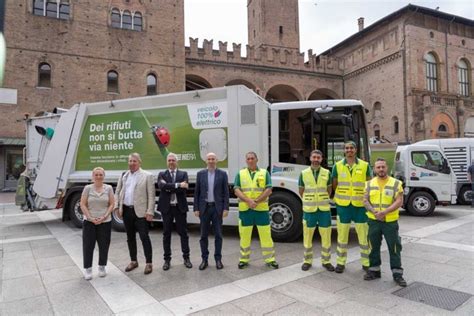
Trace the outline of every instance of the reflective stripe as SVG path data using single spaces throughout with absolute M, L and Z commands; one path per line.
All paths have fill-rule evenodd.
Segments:
M 342 257 L 347 257 L 347 252 L 344 252 L 336 251 L 337 256 Z
M 343 200 L 350 200 L 352 199 L 348 196 L 337 194 L 335 194 L 334 198 L 340 199 Z
M 329 255 L 325 255 L 321 256 L 321 259 L 324 260 L 330 260 L 331 258 L 331 256 Z
M 251 248 L 250 247 L 246 248 L 244 248 L 240 247 L 240 251 L 243 252 L 247 252 L 251 250 Z
M 350 186 L 351 183 L 349 182 L 338 182 L 338 187 L 339 185 L 344 186 Z
M 303 192 L 308 193 L 314 193 L 318 192 L 317 189 L 310 188 L 306 188 L 305 186 L 305 191 Z
M 270 254 L 263 255 L 264 260 L 265 259 L 269 259 L 274 257 L 274 253 L 270 253 Z
M 262 192 L 266 189 L 264 188 L 254 188 L 253 190 L 256 192 Z
M 304 255 L 304 259 L 312 259 L 313 258 L 313 254 L 306 254 L 308 255 Z
M 246 254 L 248 255 L 242 255 L 241 254 L 240 259 L 249 259 L 250 258 L 250 254 Z
M 327 188 L 318 188 L 317 187 L 316 192 L 324 192 L 322 193 L 327 192 Z
M 261 248 L 262 253 L 264 251 L 274 251 L 274 248 L 273 247 L 270 247 L 266 248 Z
M 249 192 L 253 189 L 249 188 L 241 188 L 239 189 L 243 192 Z
M 361 254 L 360 252 L 361 258 L 367 258 L 368 260 L 369 256 L 369 255 L 365 253 L 361 252 Z
M 360 245 L 360 249 L 367 250 L 369 250 L 369 246 L 367 245 Z
M 322 247 L 321 250 L 321 251 L 326 252 L 330 252 L 330 248 L 326 248 Z
M 394 268 L 393 270 L 392 268 L 392 273 L 396 273 L 401 274 L 403 273 L 403 269 Z
M 304 201 L 303 204 L 305 206 L 328 206 L 330 205 L 329 200 L 325 201 L 313 202 L 308 202 Z
M 381 271 L 381 270 L 380 266 L 375 266 L 377 267 L 369 267 L 369 271 L 372 271 L 377 272 Z
M 354 187 L 364 187 L 365 189 L 365 183 L 363 182 L 353 182 L 352 185 Z
M 345 249 L 347 249 L 348 245 L 347 243 L 339 243 L 338 241 L 337 246 L 337 247 Z
M 312 251 L 312 247 L 308 248 L 304 247 L 305 251 Z
M 363 201 L 363 196 L 352 196 L 351 200 L 356 201 Z

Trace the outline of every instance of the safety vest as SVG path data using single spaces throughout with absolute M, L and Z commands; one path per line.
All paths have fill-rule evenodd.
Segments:
M 330 203 L 329 196 L 327 190 L 329 175 L 329 170 L 320 167 L 319 175 L 316 182 L 314 176 L 313 171 L 311 167 L 307 168 L 302 171 L 302 176 L 304 184 L 304 191 L 302 199 L 303 203 L 303 211 L 312 213 L 318 210 L 323 211 L 330 211 Z
M 375 212 L 379 212 L 384 210 L 390 206 L 394 202 L 398 192 L 401 182 L 393 177 L 389 177 L 389 179 L 386 184 L 383 190 L 381 190 L 378 184 L 377 178 L 373 179 L 367 183 L 366 191 L 369 197 L 371 205 L 373 206 Z M 392 222 L 398 220 L 399 216 L 399 209 L 396 210 L 387 214 L 385 218 L 385 222 Z M 367 210 L 367 216 L 375 221 L 376 219 L 375 215 L 371 212 Z
M 366 180 L 366 176 L 368 168 L 368 163 L 362 160 L 358 159 L 352 168 L 352 174 L 349 169 L 348 165 L 344 163 L 344 159 L 336 163 L 337 172 L 338 176 L 337 180 L 338 182 L 334 198 L 335 203 L 340 206 L 348 206 L 352 201 L 352 205 L 358 207 L 363 207 L 363 199 Z
M 243 193 L 245 195 L 251 199 L 254 200 L 260 196 L 266 188 L 266 179 L 267 171 L 264 169 L 259 169 L 255 172 L 253 180 L 247 167 L 239 171 L 240 183 L 240 189 Z M 268 197 L 266 200 L 259 203 L 254 209 L 256 211 L 269 211 Z M 248 204 L 243 201 L 239 201 L 239 211 L 247 211 L 249 208 Z

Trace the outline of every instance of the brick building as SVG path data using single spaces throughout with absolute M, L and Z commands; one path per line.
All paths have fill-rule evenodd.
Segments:
M 88 1 L 83 0 L 6 0 L 5 35 L 7 43 L 7 61 L 3 87 L 16 90 L 16 104 L 0 104 L 0 188 L 13 186 L 21 164 L 21 148 L 24 143 L 23 113 L 36 113 L 81 102 L 88 102 L 239 84 L 244 84 L 272 102 L 280 101 L 337 98 L 360 98 L 369 109 L 369 134 L 394 142 L 410 142 L 431 137 L 455 137 L 464 134 L 467 125 L 474 125 L 474 113 L 472 93 L 472 63 L 474 59 L 474 26 L 472 20 L 417 6 L 409 5 L 364 28 L 361 19 L 359 32 L 319 55 L 300 53 L 298 7 L 298 0 L 248 0 L 248 43 L 246 56 L 241 55 L 242 44 L 219 42 L 219 49 L 213 49 L 213 40 L 204 40 L 200 46 L 198 39 L 191 39 L 189 47 L 184 46 L 184 0 L 162 0 L 149 1 L 133 0 Z

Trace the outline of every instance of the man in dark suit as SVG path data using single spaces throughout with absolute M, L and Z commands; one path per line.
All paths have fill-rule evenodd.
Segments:
M 168 170 L 160 172 L 157 180 L 160 191 L 158 205 L 158 209 L 161 213 L 163 218 L 163 237 L 164 259 L 163 270 L 169 270 L 171 258 L 171 236 L 173 225 L 173 219 L 176 223 L 176 228 L 181 240 L 181 247 L 184 261 L 184 265 L 188 268 L 193 268 L 190 259 L 189 239 L 187 232 L 187 217 L 188 207 L 186 197 L 186 192 L 188 188 L 188 176 L 186 172 L 177 169 L 177 156 L 173 153 L 169 153 L 167 157 L 167 162 Z
M 201 235 L 200 242 L 202 261 L 199 267 L 199 271 L 207 268 L 209 251 L 208 248 L 208 237 L 211 224 L 213 228 L 215 237 L 215 251 L 214 256 L 217 269 L 222 269 L 223 265 L 221 260 L 222 256 L 221 252 L 222 248 L 222 219 L 228 215 L 229 205 L 229 195 L 228 178 L 226 172 L 216 168 L 217 162 L 217 156 L 213 153 L 208 153 L 206 157 L 207 169 L 200 170 L 197 174 L 196 184 L 194 198 L 194 212 L 196 216 L 200 217 L 201 225 Z

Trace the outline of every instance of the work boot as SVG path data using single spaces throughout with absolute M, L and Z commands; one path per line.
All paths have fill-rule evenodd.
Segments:
M 373 271 L 369 270 L 364 276 L 364 280 L 369 281 L 374 280 L 378 278 L 381 278 L 381 272 L 379 271 Z
M 325 263 L 327 264 L 322 264 L 322 265 L 327 271 L 331 272 L 335 271 L 335 270 L 334 266 L 330 263 Z
M 394 281 L 400 286 L 402 287 L 406 287 L 407 285 L 407 283 L 402 276 L 403 275 L 397 275 L 393 277 Z
M 335 270 L 336 273 L 343 273 L 345 269 L 345 266 L 343 265 L 337 264 Z
M 274 269 L 278 269 L 279 267 L 278 263 L 276 261 L 272 261 L 265 264 L 267 265 L 267 266 L 272 268 Z
M 300 268 L 304 271 L 308 271 L 311 266 L 313 265 L 309 263 L 303 263 L 302 267 Z
M 239 261 L 238 266 L 239 269 L 243 269 L 247 267 L 249 264 L 249 263 L 241 261 Z

